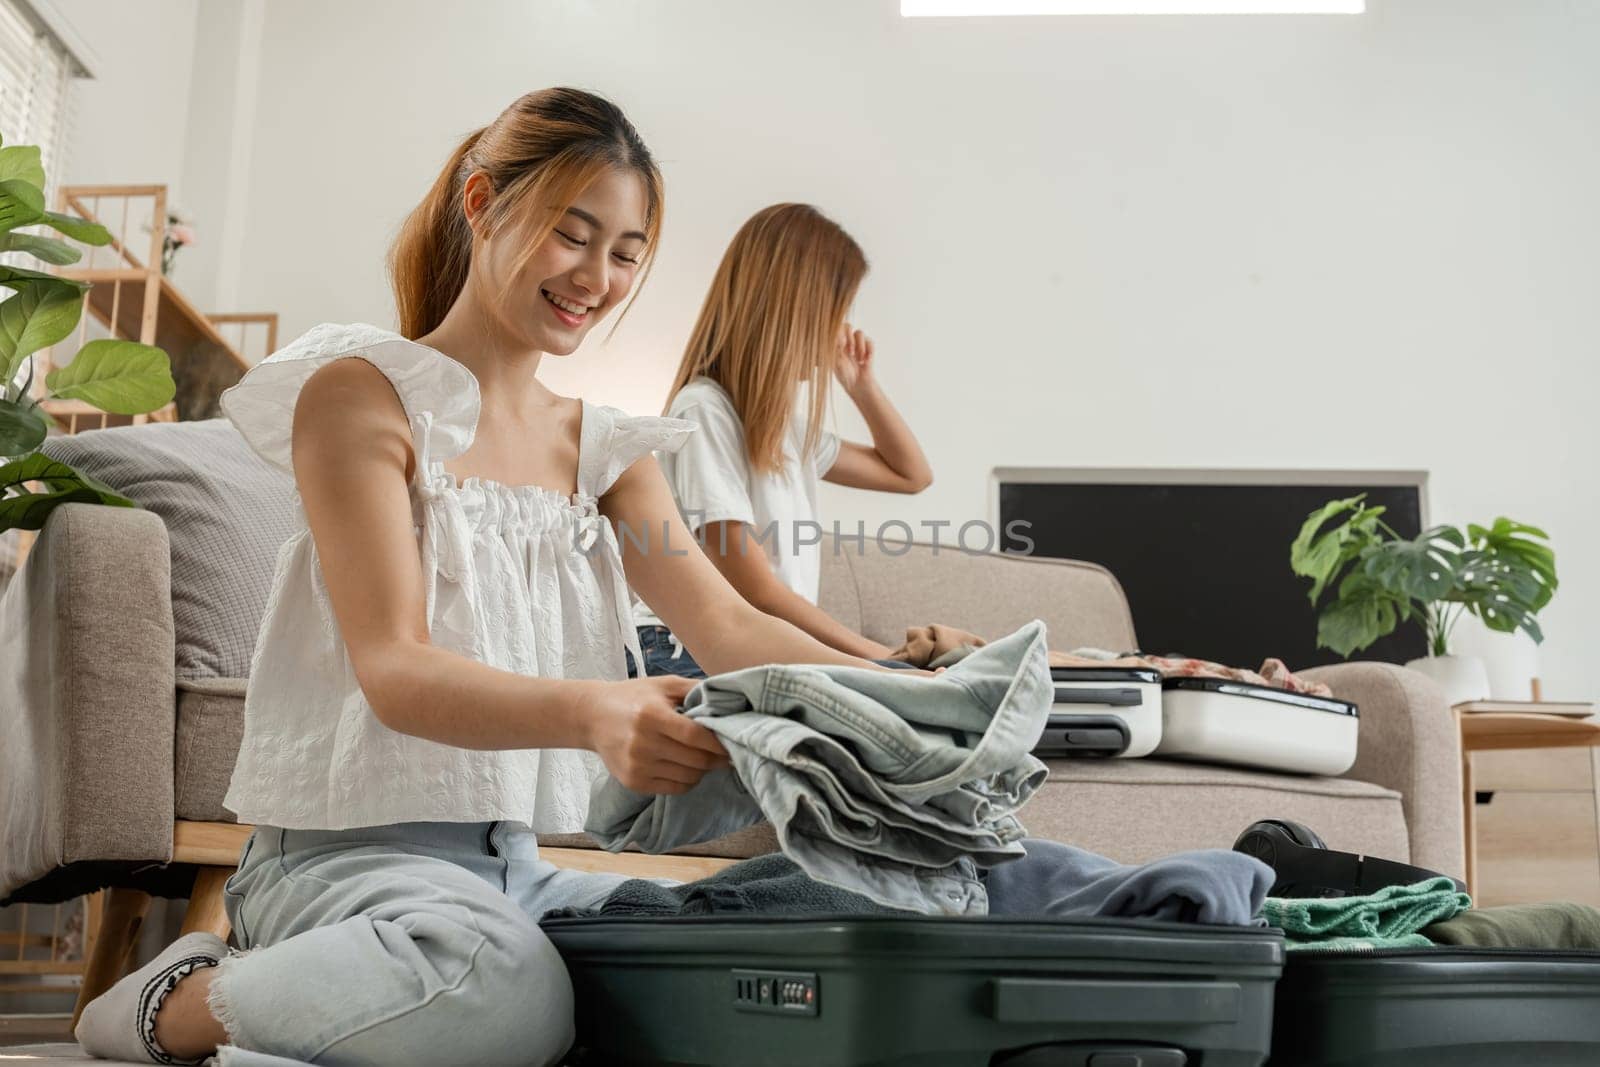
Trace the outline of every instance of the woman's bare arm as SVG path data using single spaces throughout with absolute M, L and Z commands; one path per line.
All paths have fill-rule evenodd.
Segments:
M 930 485 L 934 475 L 917 438 L 878 383 L 873 367 L 874 347 L 869 337 L 846 324 L 841 334 L 835 378 L 865 419 L 872 439 L 872 446 L 842 440 L 834 464 L 821 476 L 827 481 L 849 487 L 908 494 L 919 493 Z
M 826 645 L 788 622 L 759 611 L 732 586 L 705 555 L 684 526 L 658 463 L 648 455 L 626 471 L 601 501 L 601 510 L 626 536 L 619 537 L 628 582 L 687 648 L 708 675 L 766 663 L 826 663 L 889 670 Z
M 764 613 L 784 619 L 826 645 L 849 654 L 871 659 L 888 659 L 892 650 L 850 629 L 786 585 L 775 571 L 764 549 L 755 539 L 751 525 L 734 521 L 720 521 L 706 524 L 703 537 L 705 554 L 728 581 L 747 601 Z

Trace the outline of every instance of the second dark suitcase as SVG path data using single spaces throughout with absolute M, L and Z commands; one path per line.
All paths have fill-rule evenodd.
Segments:
M 1270 1042 L 1272 991 L 1285 954 L 1277 931 L 1126 921 L 1046 922 L 990 918 L 849 917 L 845 918 L 556 918 L 542 925 L 566 961 L 575 988 L 578 1035 L 574 1064 L 689 1065 L 700 1067 L 1044 1067 L 1254 1067 L 1264 1061 Z
M 1379 951 L 1354 954 L 1291 954 L 1277 993 L 1271 1065 L 1286 1067 L 1590 1067 L 1600 1063 L 1600 953 L 1451 948 Z

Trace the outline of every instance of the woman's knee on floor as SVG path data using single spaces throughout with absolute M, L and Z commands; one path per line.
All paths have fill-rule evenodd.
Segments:
M 411 997 L 415 1003 L 343 1037 L 321 1051 L 316 1062 L 347 1064 L 393 1062 L 541 1065 L 558 1063 L 574 1038 L 572 986 L 558 952 L 533 921 L 507 901 L 504 906 L 474 907 L 465 923 L 452 920 L 437 907 L 373 924 L 380 940 L 389 942 L 386 954 L 398 960 L 416 986 Z
M 489 1052 L 493 1056 L 505 1055 L 509 1063 L 556 1064 L 569 1049 L 575 1037 L 573 988 L 567 969 L 555 947 L 534 921 L 519 912 L 514 920 L 495 930 L 485 947 L 483 964 L 475 970 L 474 994 L 482 999 L 484 1025 L 497 1031 Z

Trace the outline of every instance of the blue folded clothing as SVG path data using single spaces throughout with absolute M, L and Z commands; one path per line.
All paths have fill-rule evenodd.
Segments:
M 1049 920 L 1100 918 L 1144 919 L 1226 925 L 1252 925 L 1274 877 L 1270 868 L 1253 858 L 1234 851 L 1210 850 L 1182 853 L 1140 865 L 1125 865 L 1075 847 L 1038 839 L 1025 840 L 1026 856 L 983 873 L 992 916 Z M 774 853 L 737 863 L 705 879 L 673 886 L 642 878 L 624 882 L 595 908 L 555 910 L 544 917 L 649 917 L 731 915 L 905 915 L 919 912 L 885 906 L 868 896 L 813 879 L 784 854 Z

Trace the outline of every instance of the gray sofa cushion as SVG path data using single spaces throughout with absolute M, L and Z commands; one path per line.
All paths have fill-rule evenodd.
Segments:
M 172 608 L 176 640 L 176 676 L 179 681 L 247 677 L 280 548 L 297 526 L 293 479 L 257 457 L 228 419 L 213 419 L 194 422 L 156 423 L 91 431 L 47 439 L 42 452 L 102 480 L 160 517 L 167 528 L 171 550 Z

